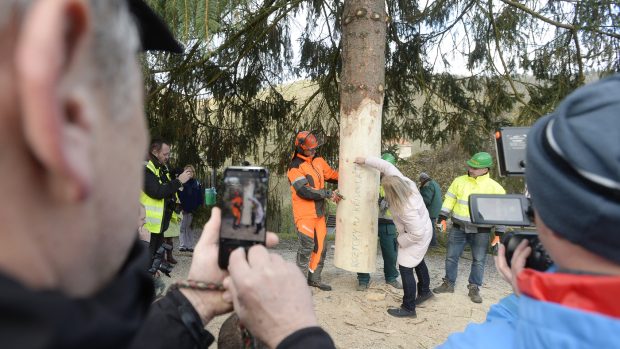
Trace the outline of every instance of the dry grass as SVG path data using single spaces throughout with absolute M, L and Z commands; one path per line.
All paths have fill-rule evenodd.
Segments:
M 400 161 L 398 164 L 399 169 L 407 176 L 417 183 L 420 172 L 425 172 L 438 182 L 444 195 L 453 180 L 457 177 L 466 174 L 466 161 L 471 156 L 456 144 L 451 144 L 442 147 L 420 152 L 405 160 Z M 491 169 L 491 177 L 500 183 L 506 189 L 507 193 L 523 193 L 524 181 L 522 177 L 499 177 L 496 166 Z M 495 157 L 495 153 L 494 149 L 483 149 L 480 151 L 487 151 Z

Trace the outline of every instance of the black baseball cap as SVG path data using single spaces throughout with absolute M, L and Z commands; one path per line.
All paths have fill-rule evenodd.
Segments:
M 143 51 L 147 51 L 151 50 L 158 51 L 164 51 L 176 53 L 184 53 L 184 48 L 176 39 L 166 24 L 147 4 L 144 0 L 127 0 L 128 6 L 136 21 L 138 28 Z

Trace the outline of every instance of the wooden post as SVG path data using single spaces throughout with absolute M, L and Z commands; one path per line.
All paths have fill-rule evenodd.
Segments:
M 386 27 L 389 18 L 386 13 L 384 0 L 345 0 L 342 23 L 343 29 L 342 70 L 340 88 L 340 138 L 339 161 L 339 190 L 346 199 L 339 203 L 337 210 L 335 264 L 339 268 L 355 272 L 371 272 L 375 270 L 377 250 L 377 230 L 379 173 L 352 163 L 357 156 L 379 156 L 381 144 L 381 119 L 384 95 Z

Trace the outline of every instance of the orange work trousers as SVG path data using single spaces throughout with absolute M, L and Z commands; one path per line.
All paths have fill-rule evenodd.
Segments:
M 327 234 L 326 221 L 325 216 L 317 218 L 300 219 L 295 223 L 298 231 L 314 240 L 314 247 L 311 253 L 308 267 L 310 272 L 314 273 L 321 259 L 321 255 L 323 251 L 325 243 L 325 239 Z
M 239 225 L 240 223 L 241 216 L 241 212 L 239 208 L 235 207 L 232 207 L 232 213 L 235 218 L 234 223 L 235 225 Z

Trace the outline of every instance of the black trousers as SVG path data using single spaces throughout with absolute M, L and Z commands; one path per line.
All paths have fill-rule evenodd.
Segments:
M 419 290 L 420 294 L 425 294 L 430 292 L 430 278 L 427 266 L 423 258 L 417 267 L 413 268 L 409 268 L 399 265 L 399 268 L 402 280 L 404 293 L 403 300 L 401 307 L 410 311 L 414 311 L 415 309 L 416 290 Z M 418 280 L 417 284 L 413 273 L 414 269 Z
M 172 215 L 172 211 L 167 205 L 164 211 L 164 215 L 162 220 L 161 231 L 159 234 L 155 234 L 151 233 L 150 246 L 150 252 L 152 260 L 153 260 L 155 254 L 159 248 L 164 242 L 164 232 L 168 229 L 169 225 Z
M 151 234 L 149 246 L 150 255 L 152 260 L 155 254 L 164 241 L 164 235 L 165 234 L 162 233 L 158 234 Z

